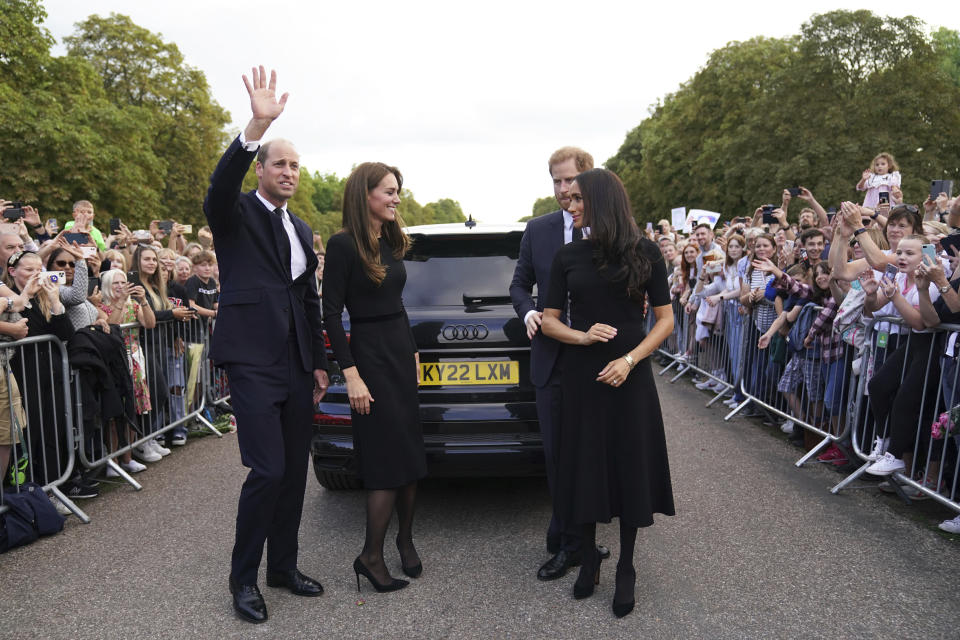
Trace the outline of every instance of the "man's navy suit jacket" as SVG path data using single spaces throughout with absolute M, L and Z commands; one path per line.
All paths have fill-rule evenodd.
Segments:
M 542 311 L 549 285 L 550 270 L 556 253 L 564 244 L 564 219 L 561 210 L 530 219 L 522 236 L 520 252 L 510 289 L 511 301 L 521 321 L 530 310 Z M 561 345 L 554 339 L 544 336 L 540 329 L 531 342 L 531 380 L 535 386 L 542 387 L 547 384 L 553 370 Z M 531 294 L 534 283 L 537 285 L 538 295 L 535 304 Z
M 287 350 L 286 344 L 293 325 L 304 370 L 327 369 L 327 361 L 322 332 L 321 315 L 315 275 L 318 261 L 312 247 L 312 231 L 303 221 L 288 211 L 306 255 L 306 271 L 294 281 L 291 277 L 289 239 L 278 216 L 266 208 L 253 192 L 240 193 L 242 182 L 256 153 L 244 150 L 238 138 L 233 141 L 220 160 L 211 178 L 211 182 L 204 204 L 204 212 L 214 237 L 220 275 L 221 289 L 211 354 L 216 365 L 233 364 L 264 366 L 276 363 Z

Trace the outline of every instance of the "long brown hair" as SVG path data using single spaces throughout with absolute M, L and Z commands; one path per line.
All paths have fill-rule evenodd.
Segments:
M 771 234 L 767 233 L 763 233 L 756 236 L 754 240 L 754 249 L 750 251 L 749 256 L 748 265 L 745 274 L 746 279 L 749 281 L 752 275 L 754 268 L 752 264 L 756 257 L 756 241 L 763 239 L 769 242 L 775 252 L 776 250 L 776 238 Z M 768 258 L 773 261 L 776 256 L 775 253 Z
M 348 178 L 344 188 L 342 225 L 344 230 L 354 238 L 363 269 L 367 276 L 377 284 L 381 284 L 386 276 L 386 268 L 380 261 L 380 252 L 378 239 L 371 220 L 367 196 L 389 173 L 394 175 L 401 190 L 403 182 L 399 169 L 380 162 L 366 162 L 357 166 Z M 395 259 L 402 259 L 410 245 L 410 240 L 403 230 L 403 222 L 398 212 L 395 220 L 384 222 L 381 228 L 381 234 L 391 248 Z
M 644 286 L 651 273 L 651 261 L 644 255 L 640 246 L 641 234 L 633 218 L 626 190 L 617 175 L 607 169 L 592 169 L 579 174 L 576 178 L 584 202 L 583 225 L 590 227 L 590 240 L 593 244 L 593 262 L 602 276 L 609 281 L 623 284 L 627 294 L 632 300 L 643 301 Z
M 153 309 L 158 310 L 171 309 L 172 305 L 167 296 L 167 291 L 166 280 L 161 273 L 163 268 L 159 260 L 159 253 L 153 246 L 140 244 L 133 255 L 133 267 L 139 274 L 140 281 L 145 291 L 150 297 L 153 304 L 151 305 Z M 153 274 L 147 275 L 141 271 L 141 262 L 142 254 L 146 251 L 150 251 L 154 253 L 157 258 L 157 267 Z

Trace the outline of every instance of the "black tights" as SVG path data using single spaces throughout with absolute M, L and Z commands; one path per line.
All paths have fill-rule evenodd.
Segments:
M 420 560 L 413 543 L 412 530 L 417 486 L 415 482 L 396 489 L 386 489 L 370 490 L 367 495 L 366 513 L 367 517 L 364 547 L 361 553 L 361 560 L 381 583 L 389 583 L 392 579 L 384 561 L 383 549 L 386 532 L 395 507 L 398 515 L 399 527 L 397 542 L 403 566 L 412 567 L 418 564 Z
M 633 564 L 633 558 L 637 533 L 637 527 L 627 526 L 620 520 L 620 555 L 618 561 L 616 575 L 616 587 L 614 602 L 625 603 L 634 599 L 634 588 L 636 576 Z M 582 545 L 583 557 L 580 572 L 577 579 L 577 583 L 585 587 L 594 579 L 599 567 L 599 554 L 596 549 L 596 522 L 583 525 L 582 531 L 583 539 Z

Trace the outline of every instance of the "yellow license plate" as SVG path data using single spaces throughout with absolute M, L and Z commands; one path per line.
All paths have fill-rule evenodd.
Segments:
M 519 384 L 519 363 L 514 361 L 473 361 L 464 362 L 421 363 L 421 385 L 494 385 Z

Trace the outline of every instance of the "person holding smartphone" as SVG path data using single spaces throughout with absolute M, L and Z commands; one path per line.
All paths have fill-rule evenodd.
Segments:
M 93 224 L 94 216 L 94 208 L 92 202 L 85 200 L 81 200 L 74 203 L 72 212 L 74 220 L 69 222 L 64 225 L 64 231 L 68 231 L 72 230 L 75 233 L 85 233 L 89 235 L 91 242 L 97 246 L 99 250 L 105 251 L 107 247 L 102 234 Z

